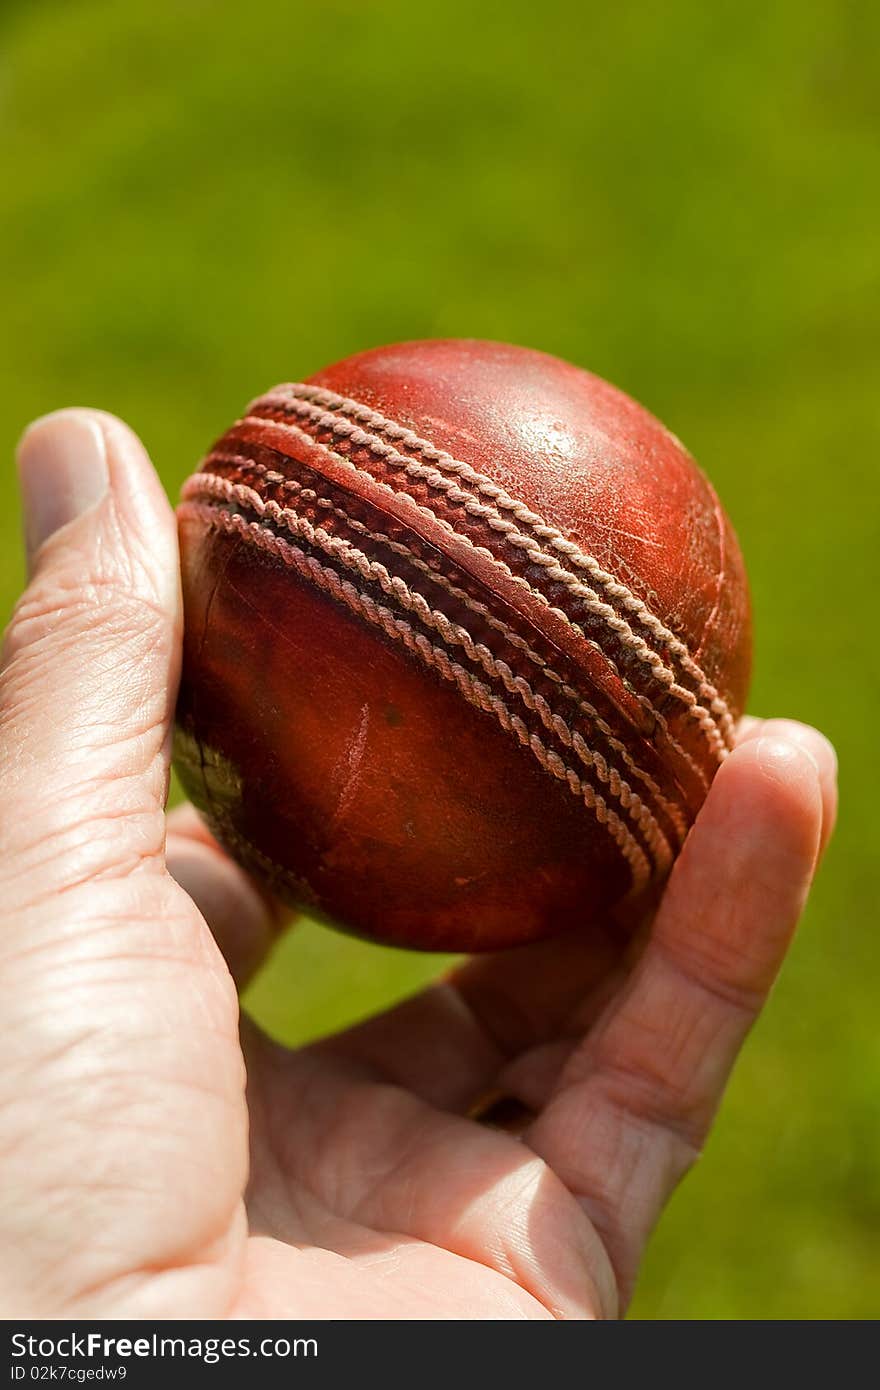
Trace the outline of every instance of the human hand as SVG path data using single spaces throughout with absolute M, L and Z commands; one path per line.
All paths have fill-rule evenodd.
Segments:
M 236 988 L 261 962 L 281 925 L 280 912 L 220 850 L 188 807 L 164 816 L 181 628 L 175 519 L 140 444 L 120 422 L 94 411 L 65 411 L 35 424 L 20 451 L 31 576 L 6 636 L 0 679 L 0 920 L 0 1241 L 17 1256 L 2 1265 L 0 1304 L 4 1317 L 336 1317 L 524 1318 L 616 1316 L 628 1299 L 646 1238 L 669 1195 L 702 1146 L 732 1064 L 777 972 L 835 817 L 835 755 L 821 734 L 789 721 L 749 721 L 718 775 L 652 921 L 623 953 L 616 933 L 568 938 L 476 959 L 389 1013 L 292 1054 L 245 1025 L 240 1043 Z M 502 1126 L 516 1109 L 516 1134 Z

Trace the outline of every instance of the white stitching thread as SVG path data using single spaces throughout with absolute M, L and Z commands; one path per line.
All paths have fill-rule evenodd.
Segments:
M 633 893 L 643 888 L 651 876 L 650 864 L 637 841 L 604 799 L 515 715 L 500 697 L 493 694 L 488 687 L 410 625 L 294 544 L 268 531 L 263 524 L 219 509 L 214 505 L 189 501 L 185 505 L 214 525 L 237 532 L 311 580 L 314 584 L 384 631 L 458 688 L 465 699 L 477 708 L 493 715 L 504 730 L 513 733 L 521 745 L 529 749 L 543 768 L 560 781 L 594 813 L 599 823 L 606 827 L 631 870 Z
M 594 707 L 569 684 L 511 627 L 465 590 L 454 584 L 443 574 L 433 569 L 408 546 L 380 531 L 373 531 L 316 491 L 244 454 L 215 451 L 210 457 L 212 464 L 225 464 L 257 474 L 286 497 L 298 497 L 335 516 L 355 532 L 403 557 L 409 564 L 483 620 L 513 646 L 547 679 L 597 728 L 630 771 L 649 791 L 674 828 L 680 848 L 688 832 L 688 822 L 680 808 L 666 797 L 655 780 L 637 764 L 624 743 L 616 738 L 611 728 Z M 594 750 L 594 758 L 607 770 L 607 783 L 624 806 L 627 786 L 616 769 Z M 200 474 L 194 478 L 211 479 L 213 474 Z
M 448 645 L 462 647 L 470 659 L 480 665 L 487 675 L 501 682 L 509 693 L 518 695 L 526 708 L 538 714 L 545 728 L 575 752 L 584 765 L 595 770 L 600 779 L 609 784 L 608 765 L 551 707 L 531 685 L 481 643 L 475 642 L 467 630 L 430 606 L 424 596 L 411 589 L 401 577 L 390 574 L 386 567 L 374 561 L 342 538 L 315 527 L 292 509 L 263 498 L 250 487 L 204 473 L 193 478 L 191 492 L 207 494 L 234 505 L 243 504 L 261 516 L 268 516 L 314 548 L 320 549 L 330 558 L 357 572 L 368 582 L 377 583 L 382 590 L 441 636 Z M 669 843 L 649 809 L 629 785 L 617 775 L 616 780 L 622 804 L 643 833 L 662 872 L 670 866 L 672 856 Z
M 345 456 L 334 451 L 294 424 L 265 417 L 247 417 L 238 424 L 269 425 L 297 439 L 319 454 L 323 452 L 345 468 L 369 478 L 374 487 L 391 498 L 405 497 L 422 515 L 454 536 L 462 545 L 493 564 L 511 581 L 544 606 L 602 658 L 624 687 L 641 706 L 661 731 L 664 740 L 688 766 L 703 788 L 708 792 L 709 781 L 704 771 L 692 756 L 673 736 L 665 718 L 652 700 L 646 695 L 636 690 L 628 683 L 611 655 L 562 610 L 555 606 L 540 589 L 535 588 L 527 579 L 514 573 L 506 563 L 486 548 L 475 543 L 465 532 L 457 531 L 450 522 L 403 490 L 394 488 Z M 712 747 L 719 762 L 727 753 L 716 731 L 716 746 Z M 693 696 L 686 692 L 692 701 Z
M 545 570 L 548 579 L 560 583 L 611 629 L 631 655 L 649 669 L 653 677 L 684 705 L 686 714 L 697 722 L 718 761 L 722 761 L 727 750 L 725 741 L 711 712 L 703 706 L 692 692 L 679 684 L 672 670 L 644 639 L 634 633 L 629 623 L 597 595 L 596 591 L 566 569 L 535 540 L 519 531 L 515 523 L 507 520 L 493 507 L 479 501 L 436 469 L 401 454 L 385 443 L 332 415 L 319 412 L 320 422 L 335 432 L 376 451 L 371 442 L 380 446 L 381 455 L 390 467 L 399 468 L 434 490 L 443 492 L 470 515 L 479 518 L 492 530 L 504 535 L 506 541 L 525 552 L 533 564 Z M 289 423 L 265 416 L 248 416 L 243 423 L 267 422 L 282 428 L 294 429 Z M 296 401 L 289 408 L 299 407 L 301 415 L 315 409 L 304 402 Z M 314 443 L 319 444 L 307 431 L 303 431 Z
M 471 634 L 440 611 L 432 608 L 422 594 L 410 588 L 405 581 L 343 539 L 317 527 L 291 508 L 282 507 L 246 485 L 212 475 L 200 474 L 194 479 L 192 491 L 205 493 L 235 505 L 243 504 L 259 516 L 268 516 L 314 548 L 319 549 L 331 559 L 360 574 L 365 581 L 374 583 L 426 626 L 439 634 L 448 645 L 462 647 L 471 661 L 479 664 L 488 676 L 500 682 L 509 693 L 517 695 L 528 710 L 537 713 L 546 730 L 557 737 L 564 746 L 573 750 L 584 765 L 595 771 L 600 780 L 609 785 L 607 764 L 525 679 L 513 672 L 507 663 L 496 657 L 484 644 L 474 641 Z M 650 810 L 627 782 L 618 776 L 619 800 L 643 835 L 661 872 L 665 873 L 671 865 L 672 851 L 668 841 Z
M 469 482 L 482 494 L 493 499 L 498 508 L 509 511 L 519 522 L 566 557 L 572 565 L 589 573 L 606 594 L 616 599 L 666 647 L 679 659 L 683 668 L 699 685 L 700 693 L 717 716 L 730 747 L 734 741 L 735 725 L 728 705 L 709 681 L 685 643 L 667 628 L 641 599 L 544 519 L 510 496 L 489 478 L 418 436 L 413 432 L 359 402 L 308 384 L 293 383 L 277 388 L 262 399 L 271 400 L 277 391 L 289 391 L 292 397 L 304 402 L 315 401 L 347 417 L 367 422 L 375 433 L 388 439 L 396 439 L 410 449 Z
M 700 696 L 716 717 L 726 746 L 733 747 L 736 726 L 728 705 L 708 679 L 686 645 L 662 623 L 642 600 L 554 527 L 483 474 L 363 404 L 330 391 L 301 383 L 290 383 L 275 388 L 252 404 L 291 408 L 354 443 L 370 448 L 394 464 L 402 457 L 387 441 L 394 439 L 473 488 L 496 504 L 488 510 L 498 518 L 498 510 L 509 512 L 518 523 L 567 559 L 570 565 L 587 573 L 606 595 L 616 599 L 676 657 L 687 674 L 699 685 Z M 374 434 L 348 425 L 349 419 L 369 424 Z M 650 662 L 647 652 L 663 661 L 645 642 L 641 657 Z M 522 540 L 508 534 L 508 540 L 527 549 Z M 625 628 L 636 642 L 640 640 L 627 623 Z M 487 523 L 495 529 L 498 524 L 487 518 Z M 546 559 L 535 562 L 547 565 Z

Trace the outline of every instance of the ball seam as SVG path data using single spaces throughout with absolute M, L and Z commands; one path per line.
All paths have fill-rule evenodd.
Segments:
M 636 762 L 625 745 L 593 706 L 534 650 L 523 637 L 482 603 L 422 560 L 411 547 L 380 531 L 374 531 L 313 489 L 243 454 L 223 454 L 216 451 L 211 457 L 212 465 L 226 465 L 256 473 L 284 497 L 298 497 L 339 519 L 354 532 L 402 557 L 414 568 L 500 634 L 505 641 L 522 653 L 526 660 L 566 698 L 599 732 L 629 770 L 652 795 L 657 806 L 673 827 L 680 848 L 690 826 L 681 808 L 666 797 L 653 777 Z M 612 763 L 593 750 L 595 758 L 605 763 L 612 792 L 625 804 L 615 786 L 615 779 L 626 789 L 628 784 Z M 195 492 L 215 474 L 196 475 Z
M 478 544 L 465 532 L 456 529 L 448 519 L 426 506 L 404 489 L 397 489 L 359 465 L 350 458 L 333 450 L 294 424 L 260 417 L 247 417 L 237 425 L 271 426 L 315 451 L 319 457 L 326 455 L 344 468 L 367 478 L 379 491 L 391 497 L 403 499 L 426 518 L 452 535 L 467 549 L 489 561 L 508 579 L 546 609 L 582 642 L 599 656 L 650 718 L 652 724 L 659 727 L 669 747 L 685 762 L 704 790 L 708 791 L 709 781 L 702 767 L 674 736 L 664 715 L 655 702 L 645 692 L 637 690 L 628 682 L 611 653 L 599 642 L 587 635 L 583 628 L 524 576 L 514 573 L 502 558 Z M 719 762 L 726 756 L 726 749 L 714 746 L 713 751 Z
M 603 797 L 522 721 L 490 688 L 409 624 L 301 548 L 267 529 L 264 523 L 225 511 L 209 503 L 186 501 L 182 505 L 212 524 L 253 542 L 314 583 L 319 588 L 371 622 L 454 685 L 472 706 L 494 716 L 505 732 L 512 733 L 523 747 L 530 750 L 540 765 L 592 811 L 617 846 L 630 869 L 632 894 L 642 889 L 652 879 L 651 866 L 641 846 Z
M 728 704 L 709 680 L 687 645 L 656 616 L 645 602 L 600 565 L 595 558 L 487 476 L 412 431 L 358 401 L 307 383 L 288 383 L 262 395 L 253 405 L 275 404 L 291 407 L 357 445 L 373 448 L 378 444 L 380 453 L 397 462 L 407 458 L 390 441 L 396 441 L 469 485 L 495 504 L 487 513 L 497 518 L 500 511 L 508 511 L 520 525 L 530 530 L 536 539 L 551 546 L 575 568 L 586 572 L 608 597 L 614 598 L 670 652 L 677 657 L 684 671 L 693 679 L 717 720 L 726 746 L 732 746 L 735 725 Z M 352 422 L 367 422 L 372 432 L 360 429 Z M 645 643 L 645 647 L 662 661 L 661 655 Z M 626 624 L 634 640 L 643 642 Z

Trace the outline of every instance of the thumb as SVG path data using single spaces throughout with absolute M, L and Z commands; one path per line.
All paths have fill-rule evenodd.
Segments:
M 119 420 L 95 410 L 64 410 L 37 421 L 25 432 L 18 455 L 30 579 L 7 630 L 0 666 L 0 772 L 5 904 L 8 908 L 84 880 L 162 862 L 170 728 L 178 676 L 181 618 L 174 515 L 141 444 Z
M 241 1257 L 241 1200 L 246 1170 L 246 1118 L 234 989 L 199 912 L 165 870 L 164 805 L 181 636 L 174 516 L 140 443 L 119 421 L 98 412 L 71 409 L 38 421 L 26 434 L 18 452 L 31 579 L 8 628 L 0 673 L 0 1248 L 17 1251 L 15 1262 L 0 1262 L 0 1307 L 43 1316 L 69 1316 L 78 1307 L 160 1309 L 158 1316 L 212 1315 L 230 1303 Z

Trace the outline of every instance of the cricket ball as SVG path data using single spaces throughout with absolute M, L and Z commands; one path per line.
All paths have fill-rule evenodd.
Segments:
M 460 951 L 488 950 L 583 928 L 663 881 L 731 745 L 747 691 L 750 662 L 749 600 L 741 552 L 714 491 L 681 443 L 635 401 L 583 370 L 541 353 L 492 342 L 439 340 L 389 346 L 346 359 L 301 383 L 279 385 L 256 400 L 220 439 L 185 486 L 179 513 L 185 617 L 184 652 L 175 759 L 183 785 L 225 847 L 281 899 L 357 934 L 399 946 Z

